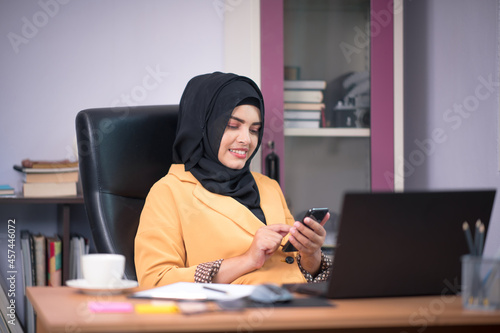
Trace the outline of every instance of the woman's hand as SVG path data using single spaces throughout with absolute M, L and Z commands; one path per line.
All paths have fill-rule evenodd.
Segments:
M 305 218 L 304 221 L 305 225 L 300 222 L 296 221 L 290 229 L 290 235 L 289 240 L 299 252 L 301 256 L 301 266 L 315 277 L 320 268 L 321 260 L 321 247 L 325 241 L 326 231 L 323 227 L 330 217 L 330 213 L 327 213 L 323 220 L 319 223 L 310 218 Z
M 221 264 L 220 269 L 211 282 L 218 283 L 230 283 L 239 277 L 245 274 L 258 269 L 262 267 L 266 261 L 279 247 L 284 236 L 289 233 L 291 226 L 284 224 L 276 224 L 272 225 L 264 226 L 258 229 L 250 246 L 246 252 L 240 256 L 224 259 Z
M 256 234 L 250 247 L 245 254 L 245 255 L 254 268 L 254 269 L 258 269 L 262 267 L 267 259 L 278 249 L 284 236 L 288 234 L 291 226 L 283 224 L 275 224 L 273 225 L 264 226 L 257 230 Z

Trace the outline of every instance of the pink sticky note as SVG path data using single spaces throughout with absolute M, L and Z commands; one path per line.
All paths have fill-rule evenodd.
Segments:
M 118 313 L 131 312 L 133 311 L 133 307 L 131 303 L 123 302 L 104 302 L 90 301 L 92 302 L 88 302 L 88 308 L 91 312 L 98 313 Z

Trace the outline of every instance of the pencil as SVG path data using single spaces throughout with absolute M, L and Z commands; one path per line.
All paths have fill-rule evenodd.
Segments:
M 475 251 L 472 239 L 472 237 L 470 229 L 468 224 L 465 220 L 465 222 L 463 222 L 462 228 L 463 228 L 466 238 L 469 249 L 471 255 L 475 255 Z
M 480 241 L 480 231 L 481 221 L 478 219 L 475 224 L 474 243 L 473 243 L 475 251 L 475 255 L 480 255 L 479 245 Z
M 479 238 L 478 251 L 478 255 L 481 256 L 483 252 L 484 243 L 485 233 L 485 229 L 484 224 L 481 223 L 480 227 L 479 228 Z

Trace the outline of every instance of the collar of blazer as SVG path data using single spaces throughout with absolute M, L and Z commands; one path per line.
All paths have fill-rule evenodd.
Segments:
M 242 211 L 239 203 L 233 198 L 213 193 L 205 189 L 201 184 L 190 172 L 185 172 L 183 164 L 175 164 L 171 166 L 170 173 L 172 173 L 182 181 L 195 184 L 195 188 L 192 195 L 212 209 L 232 220 L 253 236 L 259 228 L 263 226 L 262 222 L 253 215 L 250 210 L 246 209 Z M 270 179 L 258 173 L 252 173 L 256 181 L 259 191 L 261 202 L 261 207 L 266 217 L 267 225 L 271 224 L 286 223 L 284 210 L 281 204 L 282 200 L 279 190 L 279 186 L 272 186 Z

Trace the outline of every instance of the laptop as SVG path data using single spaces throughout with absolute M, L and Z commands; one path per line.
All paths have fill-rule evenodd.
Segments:
M 301 293 L 320 295 L 333 299 L 340 298 L 384 297 L 450 294 L 459 293 L 461 284 L 461 256 L 468 254 L 469 250 L 463 228 L 463 221 L 468 221 L 473 233 L 478 219 L 488 228 L 496 190 L 472 190 L 466 191 L 349 193 L 344 194 L 338 234 L 330 280 L 324 283 L 294 284 L 284 285 L 287 289 Z

